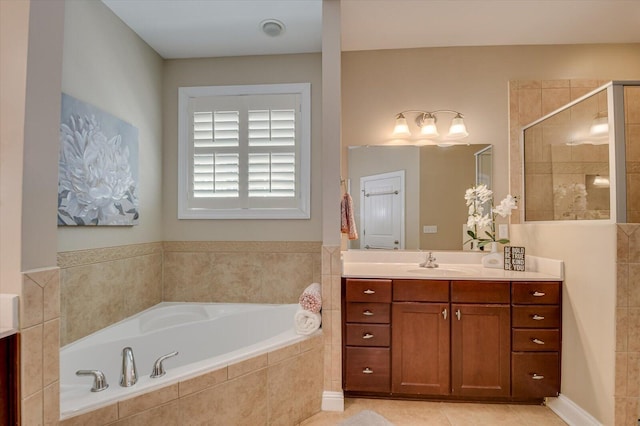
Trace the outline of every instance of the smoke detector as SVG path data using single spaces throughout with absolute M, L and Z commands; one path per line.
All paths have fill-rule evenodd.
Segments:
M 268 19 L 260 22 L 260 27 L 265 34 L 271 37 L 276 37 L 282 34 L 285 30 L 285 25 L 281 21 L 274 19 Z

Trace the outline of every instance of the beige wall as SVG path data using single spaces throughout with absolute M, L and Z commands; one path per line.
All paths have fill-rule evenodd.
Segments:
M 0 94 L 0 124 L 0 186 L 0 257 L 0 293 L 10 293 L 19 294 L 21 286 L 21 234 L 23 149 L 25 114 L 26 76 L 30 1 L 17 2 L 0 2 Z
M 470 136 L 466 139 L 473 144 L 486 143 L 494 145 L 494 189 L 499 200 L 509 191 L 508 122 L 509 111 L 508 81 L 518 79 L 561 79 L 580 78 L 637 79 L 640 72 L 640 44 L 621 45 L 498 46 L 494 47 L 462 47 L 342 52 L 342 121 L 343 159 L 348 145 L 383 144 L 391 141 L 395 115 L 406 109 L 453 109 L 463 112 Z M 449 115 L 443 115 L 441 124 L 450 119 Z
M 301 54 L 297 55 L 284 55 L 175 60 L 165 61 L 164 71 L 163 106 L 163 239 L 170 241 L 188 240 L 195 241 L 207 240 L 228 241 L 281 241 L 285 240 L 320 241 L 322 221 L 321 212 L 321 166 L 322 150 L 321 127 L 322 95 L 321 54 Z M 311 218 L 307 220 L 177 220 L 177 210 L 178 96 L 178 87 L 218 85 L 291 83 L 311 82 Z
M 162 239 L 162 146 L 161 110 L 162 106 L 162 59 L 100 1 L 67 1 L 65 9 L 65 23 L 62 91 L 81 100 L 89 103 L 133 125 L 138 129 L 139 199 L 140 225 L 129 227 L 58 227 L 58 251 L 74 250 L 158 241 Z M 57 180 L 57 160 L 55 174 Z

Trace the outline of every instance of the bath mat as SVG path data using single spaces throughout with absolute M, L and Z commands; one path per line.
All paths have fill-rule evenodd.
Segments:
M 364 410 L 340 423 L 339 422 L 339 426 L 393 426 L 393 424 L 379 414 L 373 411 L 369 410 Z

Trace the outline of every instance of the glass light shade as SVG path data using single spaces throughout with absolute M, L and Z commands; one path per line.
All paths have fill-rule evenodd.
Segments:
M 422 123 L 421 132 L 422 135 L 431 137 L 435 137 L 439 136 L 439 134 L 436 125 L 436 117 L 432 116 L 427 116 L 423 119 Z
M 593 185 L 597 187 L 608 187 L 610 186 L 610 182 L 608 177 L 604 177 L 597 174 L 593 181 Z
M 395 135 L 410 135 L 410 133 L 407 121 L 404 115 L 403 114 L 399 114 L 396 119 L 396 122 L 395 127 L 393 133 Z
M 608 121 L 608 116 L 597 116 L 592 122 L 590 127 L 589 134 L 592 136 L 603 136 L 607 135 L 609 130 Z
M 453 139 L 457 139 L 467 137 L 468 135 L 462 116 L 459 114 L 454 117 L 451 123 L 450 130 L 449 128 L 448 138 Z

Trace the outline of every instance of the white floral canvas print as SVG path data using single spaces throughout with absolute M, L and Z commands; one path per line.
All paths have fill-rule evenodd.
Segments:
M 59 139 L 60 145 L 59 162 L 58 211 L 58 225 L 86 226 L 107 225 L 136 225 L 139 219 L 138 204 L 138 129 L 126 122 L 91 105 L 62 93 L 61 121 Z

